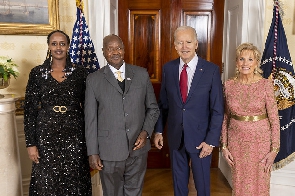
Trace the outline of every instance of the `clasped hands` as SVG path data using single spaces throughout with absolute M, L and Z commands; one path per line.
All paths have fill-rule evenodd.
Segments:
M 99 155 L 97 154 L 93 155 L 90 155 L 89 158 L 89 165 L 92 169 L 101 170 L 102 170 L 103 166 L 102 162 Z M 145 146 L 146 142 L 147 142 L 147 138 L 148 134 L 146 130 L 145 132 L 143 129 L 139 135 L 134 145 L 134 146 L 133 150 L 137 150 Z
M 202 142 L 198 147 L 197 145 L 196 149 L 202 149 L 199 156 L 201 158 L 203 158 L 207 156 L 211 155 L 212 151 L 213 151 L 213 147 L 208 144 L 204 142 Z M 162 149 L 163 145 L 163 137 L 161 133 L 155 133 L 154 140 L 155 147 L 159 149 Z

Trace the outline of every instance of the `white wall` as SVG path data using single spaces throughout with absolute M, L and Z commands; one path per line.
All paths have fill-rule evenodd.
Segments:
M 89 20 L 88 27 L 89 25 L 90 35 L 94 44 L 96 53 L 99 61 L 100 67 L 106 66 L 106 62 L 104 57 L 103 56 L 102 51 L 103 43 L 103 39 L 106 35 L 113 34 L 118 34 L 118 4 L 117 0 L 105 0 L 103 1 L 88 1 L 88 6 L 89 14 L 88 16 Z
M 294 161 L 289 164 L 281 169 L 277 170 L 272 172 L 271 177 L 271 189 L 270 187 L 271 196 L 279 196 L 277 195 L 284 196 L 294 196 L 295 194 L 295 161 Z

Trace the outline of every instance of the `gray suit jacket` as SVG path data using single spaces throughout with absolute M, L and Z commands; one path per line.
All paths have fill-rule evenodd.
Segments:
M 151 135 L 159 115 L 159 108 L 154 94 L 154 90 L 147 72 L 144 68 L 128 64 L 125 64 L 125 89 L 124 94 L 121 89 L 114 75 L 108 66 L 106 66 L 88 76 L 86 84 L 85 105 L 85 116 L 86 130 L 85 130 L 88 155 L 98 154 L 102 160 L 113 161 L 119 161 L 126 160 L 128 156 L 136 156 L 146 152 L 151 148 L 149 139 L 144 147 L 138 150 L 133 150 L 134 144 L 141 131 L 145 130 Z

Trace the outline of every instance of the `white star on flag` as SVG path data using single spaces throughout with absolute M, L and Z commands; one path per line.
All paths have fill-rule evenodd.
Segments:
M 88 70 L 88 73 L 92 73 L 100 68 L 99 63 L 98 63 L 95 51 L 94 46 L 91 39 L 84 15 L 82 11 L 78 6 L 77 9 L 77 20 L 74 25 L 73 30 L 72 41 L 71 41 L 69 53 L 71 54 L 71 61 L 74 63 L 82 65 Z

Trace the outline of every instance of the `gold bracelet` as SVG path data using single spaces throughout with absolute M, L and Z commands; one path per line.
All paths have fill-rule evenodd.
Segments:
M 272 146 L 271 151 L 276 153 L 277 155 L 280 150 L 280 148 L 277 148 L 273 147 Z

